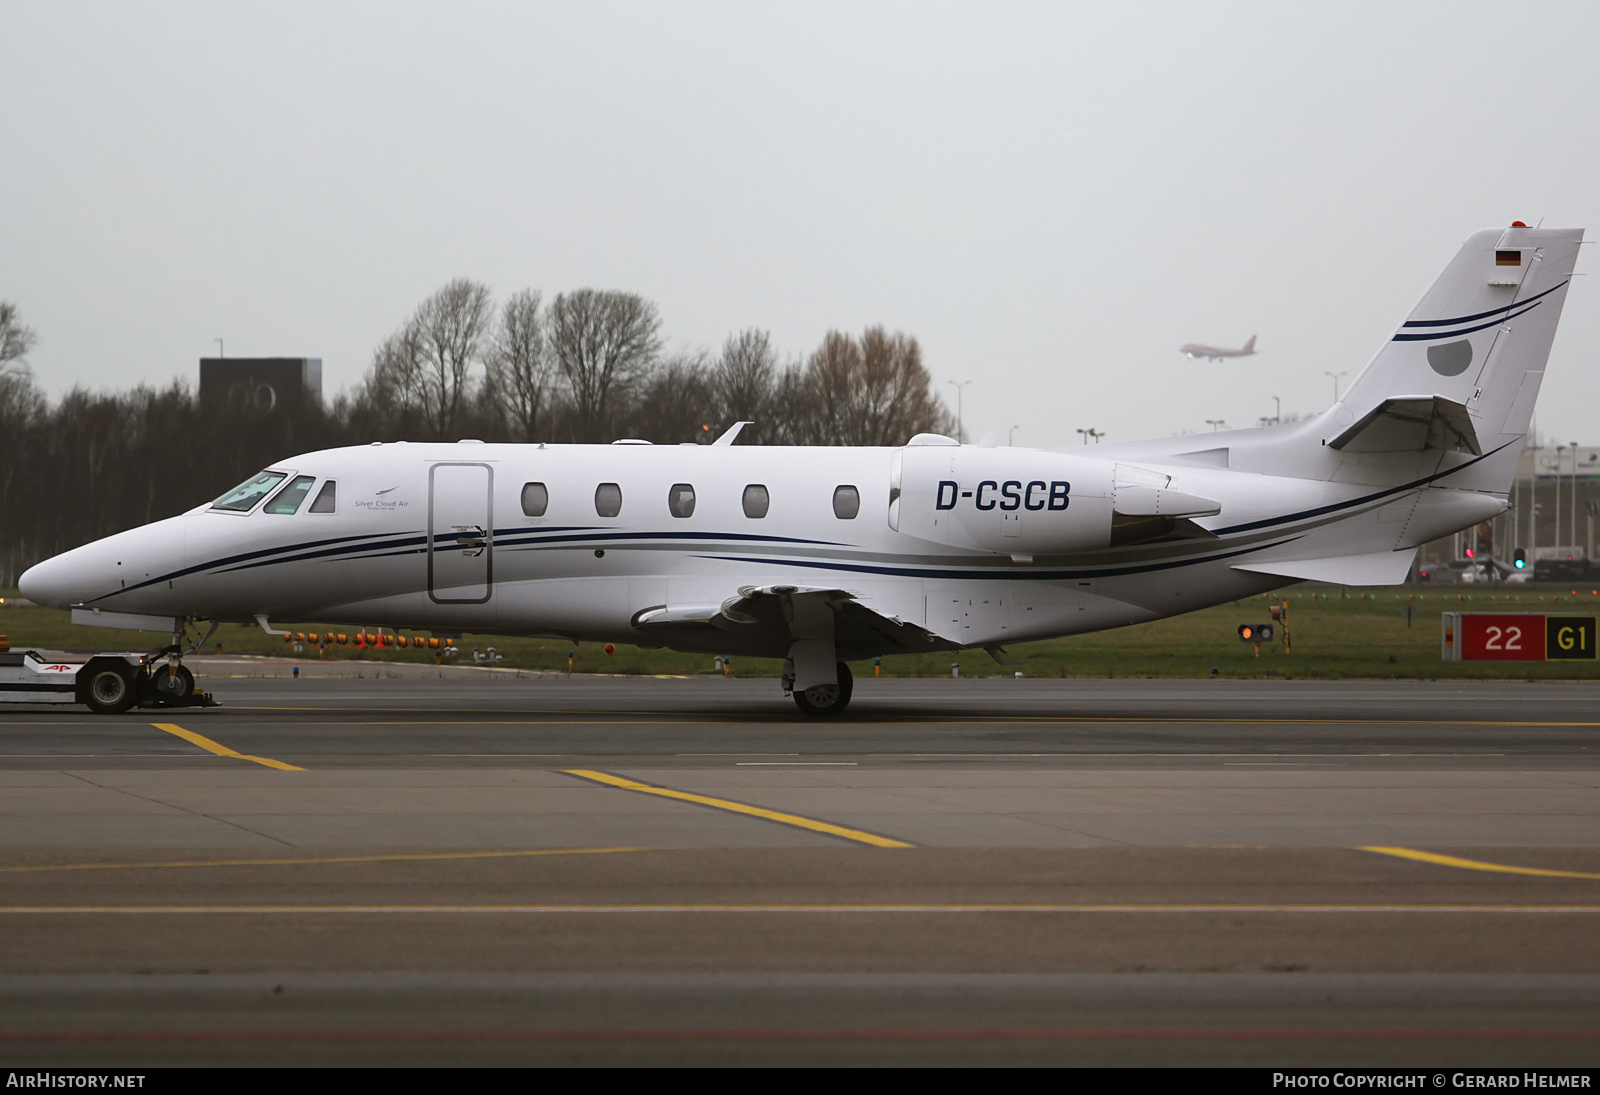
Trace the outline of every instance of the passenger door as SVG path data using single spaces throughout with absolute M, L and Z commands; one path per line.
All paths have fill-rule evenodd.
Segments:
M 486 464 L 442 463 L 431 466 L 429 485 L 428 580 L 429 595 L 434 602 L 463 604 L 486 603 L 492 594 L 493 525 L 492 510 L 492 468 Z

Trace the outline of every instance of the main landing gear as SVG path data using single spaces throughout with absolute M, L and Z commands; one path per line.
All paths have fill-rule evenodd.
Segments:
M 792 693 L 794 700 L 802 712 L 812 716 L 831 717 L 841 714 L 849 704 L 853 689 L 853 676 L 847 665 L 839 661 L 836 665 L 837 683 L 819 684 L 803 690 L 797 690 Z
M 843 713 L 850 701 L 853 689 L 853 676 L 847 664 L 839 661 L 836 665 L 837 682 L 816 684 L 808 688 L 793 690 L 792 696 L 800 710 L 808 715 L 819 717 L 834 717 Z

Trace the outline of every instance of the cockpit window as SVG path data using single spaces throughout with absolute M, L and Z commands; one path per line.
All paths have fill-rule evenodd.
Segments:
M 288 485 L 278 492 L 264 508 L 264 512 L 271 514 L 292 515 L 297 511 L 315 480 L 314 476 L 305 475 L 295 477 Z
M 336 509 L 336 481 L 328 480 L 323 485 L 312 504 L 308 512 L 313 513 L 333 513 Z
M 225 511 L 246 512 L 252 509 L 279 483 L 287 477 L 287 473 L 272 471 L 263 471 L 216 499 L 211 508 Z

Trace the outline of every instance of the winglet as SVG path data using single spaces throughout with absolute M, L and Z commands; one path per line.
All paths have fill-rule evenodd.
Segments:
M 737 421 L 712 442 L 712 446 L 731 446 L 743 427 L 752 424 L 752 421 Z

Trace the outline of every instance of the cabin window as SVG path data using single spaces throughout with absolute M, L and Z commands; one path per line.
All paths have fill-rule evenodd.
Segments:
M 833 510 L 838 519 L 853 519 L 858 515 L 860 507 L 860 496 L 856 487 L 852 485 L 841 485 L 836 487 L 833 496 Z
M 296 512 L 315 481 L 315 477 L 307 475 L 296 477 L 286 486 L 276 494 L 264 508 L 265 513 L 283 515 L 291 515 Z
M 272 471 L 263 471 L 215 500 L 211 508 L 221 510 L 240 512 L 248 512 L 278 484 L 287 477 L 287 473 Z
M 768 512 L 770 504 L 769 492 L 764 485 L 752 484 L 744 488 L 742 500 L 744 514 L 747 518 L 756 519 L 764 518 Z
M 336 512 L 336 481 L 328 480 L 323 485 L 313 502 L 308 512 L 321 514 Z
M 686 483 L 676 483 L 670 488 L 668 502 L 671 515 L 677 518 L 690 518 L 694 512 L 696 499 L 693 486 Z
M 595 494 L 595 507 L 598 516 L 606 518 L 615 518 L 620 512 L 622 501 L 622 492 L 620 486 L 615 483 L 602 483 L 597 488 Z
M 521 508 L 525 516 L 532 517 L 541 517 L 545 515 L 548 505 L 548 491 L 546 485 L 541 482 L 529 482 L 524 485 L 521 491 Z

